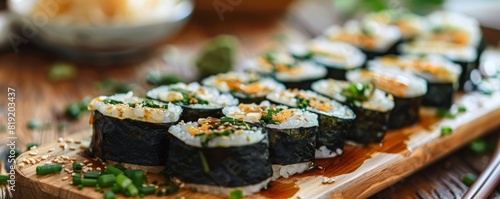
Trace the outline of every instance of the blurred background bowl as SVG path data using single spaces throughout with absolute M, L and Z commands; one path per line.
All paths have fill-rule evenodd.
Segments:
M 13 16 L 14 22 L 20 31 L 21 36 L 30 40 L 43 47 L 62 55 L 67 58 L 71 58 L 94 62 L 106 62 L 123 61 L 124 58 L 129 58 L 142 53 L 147 49 L 180 30 L 184 25 L 193 11 L 194 6 L 192 0 L 184 0 L 177 4 L 172 10 L 173 13 L 167 17 L 148 22 L 123 25 L 97 26 L 82 24 L 63 24 L 56 20 L 51 19 L 49 13 L 33 15 L 33 8 L 38 0 L 8 0 L 8 6 Z

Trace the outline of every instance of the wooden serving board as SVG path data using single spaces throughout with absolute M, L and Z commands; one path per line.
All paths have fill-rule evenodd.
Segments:
M 367 197 L 377 192 L 458 148 L 479 136 L 500 125 L 500 92 L 489 96 L 476 93 L 464 95 L 457 95 L 457 104 L 462 104 L 466 106 L 467 112 L 459 114 L 455 119 L 444 119 L 436 117 L 435 109 L 421 108 L 421 122 L 411 127 L 393 131 L 389 131 L 381 144 L 362 147 L 358 146 L 346 146 L 342 156 L 330 159 L 316 160 L 316 164 L 323 166 L 324 170 L 313 170 L 285 179 L 281 178 L 274 182 L 271 182 L 269 188 L 249 197 L 252 198 L 348 198 L 362 198 Z M 65 177 L 70 175 L 63 171 L 59 174 L 36 176 L 35 171 L 36 166 L 41 165 L 59 155 L 64 155 L 82 162 L 85 158 L 80 155 L 81 150 L 79 144 L 71 143 L 65 151 L 59 147 L 61 143 L 53 143 L 36 149 L 37 155 L 26 153 L 17 158 L 16 189 L 14 196 L 21 198 L 102 198 L 102 193 L 95 192 L 93 188 L 85 188 L 79 191 L 76 186 L 69 185 L 71 179 L 61 180 Z M 217 196 L 200 193 L 195 193 L 186 189 L 182 189 L 169 197 L 184 196 L 188 198 L 222 198 Z M 39 159 L 48 152 L 51 148 L 55 148 L 48 159 L 34 165 L 26 165 L 19 167 L 23 160 L 29 158 Z M 91 134 L 91 130 L 85 130 L 71 135 L 71 139 L 89 142 Z M 448 126 L 454 129 L 451 135 L 441 136 L 441 126 Z M 163 182 L 163 177 L 157 174 L 148 174 L 148 179 Z M 330 184 L 322 184 L 325 177 L 332 178 L 336 181 Z M 72 167 L 68 162 L 64 168 Z M 157 196 L 149 196 L 145 198 L 157 198 Z M 77 150 L 70 150 L 72 146 Z M 94 168 L 99 164 L 94 164 Z

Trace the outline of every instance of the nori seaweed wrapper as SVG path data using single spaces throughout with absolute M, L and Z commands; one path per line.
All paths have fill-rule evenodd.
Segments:
M 463 92 L 466 84 L 470 79 L 471 73 L 474 68 L 476 68 L 475 61 L 476 60 L 469 62 L 451 60 L 455 63 L 461 66 L 462 70 L 462 72 L 459 77 L 459 85 L 458 90 Z
M 356 115 L 356 119 L 355 119 L 353 124 L 349 130 L 349 134 L 347 135 L 347 139 L 356 143 L 365 145 L 372 143 L 380 143 L 385 136 L 388 126 L 390 111 L 385 112 L 381 112 L 362 108 L 361 107 L 351 106 L 351 110 L 352 109 Z
M 252 185 L 264 181 L 272 176 L 272 169 L 269 161 L 268 140 L 264 139 L 260 142 L 245 146 L 231 147 L 201 148 L 188 145 L 174 136 L 172 136 L 168 152 L 169 153 L 166 165 L 166 176 L 177 178 L 185 183 L 189 183 L 229 187 L 236 187 Z M 205 159 L 209 169 L 208 173 L 204 171 L 203 163 L 203 159 Z
M 304 127 L 293 129 L 281 129 L 271 128 L 265 127 L 268 133 L 270 145 L 269 146 L 270 163 L 273 164 L 286 165 L 300 163 L 313 161 L 315 157 L 316 135 L 317 137 L 318 126 L 304 128 Z
M 320 79 L 321 78 L 316 79 L 306 80 L 295 82 L 289 82 L 276 80 L 282 83 L 288 88 L 297 88 L 303 90 L 309 90 L 311 87 L 312 83 Z
M 394 108 L 390 113 L 388 128 L 392 129 L 396 129 L 413 125 L 419 120 L 419 110 L 423 96 L 418 97 L 410 98 L 404 98 L 394 97 L 395 104 Z
M 452 106 L 453 102 L 454 94 L 455 89 L 454 88 L 453 83 L 444 83 L 432 82 L 428 82 L 427 85 L 427 93 L 423 96 L 422 103 L 423 106 L 437 107 L 438 108 L 448 109 Z
M 390 48 L 383 52 L 378 51 L 374 51 L 361 48 L 360 49 L 366 56 L 366 60 L 371 60 L 377 57 L 388 55 L 397 55 L 399 54 L 397 48 L 398 45 L 402 43 L 402 39 L 400 39 L 400 40 L 393 44 Z
M 266 98 L 265 94 L 264 96 L 257 97 L 259 96 L 257 96 L 241 97 L 236 95 L 232 95 L 235 97 L 240 101 L 238 102 L 245 104 L 249 104 L 253 103 L 258 104 L 265 100 Z
M 196 121 L 200 118 L 204 118 L 211 117 L 218 118 L 224 116 L 222 112 L 222 108 L 192 108 L 188 106 L 180 105 L 183 109 L 180 119 L 187 122 L 188 121 Z
M 486 41 L 483 35 L 481 35 L 481 37 L 477 50 L 477 56 L 476 63 L 476 67 L 479 67 L 480 65 L 480 60 L 481 56 L 485 49 L 486 49 L 487 45 Z
M 332 116 L 324 115 L 325 114 L 315 113 L 319 115 L 318 116 L 319 127 L 316 139 L 316 148 L 319 149 L 319 147 L 324 146 L 331 151 L 335 151 L 338 149 L 343 149 L 344 147 L 346 138 L 348 134 L 349 128 L 355 119 L 354 118 L 350 119 L 345 119 Z
M 134 164 L 152 166 L 160 166 L 164 165 L 167 159 L 168 141 L 168 129 L 173 123 L 152 123 L 127 119 L 120 119 L 104 115 L 98 111 L 93 111 L 93 133 L 90 148 L 92 155 L 102 159 Z

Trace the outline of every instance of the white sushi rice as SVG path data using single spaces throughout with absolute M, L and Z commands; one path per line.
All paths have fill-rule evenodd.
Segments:
M 383 25 L 379 23 L 375 22 L 361 23 L 358 21 L 350 20 L 345 23 L 344 28 L 336 25 L 329 28 L 325 31 L 324 35 L 331 40 L 338 41 L 337 37 L 342 33 L 353 34 L 363 34 L 362 32 L 363 26 L 371 31 L 371 33 L 376 39 L 375 44 L 372 49 L 366 49 L 369 50 L 383 52 L 387 51 L 390 48 L 401 38 L 401 33 L 397 27 L 389 25 Z M 363 46 L 359 46 L 357 47 L 363 48 Z
M 281 177 L 286 178 L 287 178 L 293 175 L 302 173 L 307 170 L 311 167 L 313 163 L 311 162 L 303 162 L 305 163 L 300 163 L 285 165 L 272 164 L 273 175 L 271 179 L 273 181 L 274 181 Z
M 404 54 L 414 54 L 418 55 L 427 54 L 435 54 L 443 56 L 451 60 L 456 61 L 470 62 L 475 61 L 477 56 L 477 52 L 475 47 L 469 45 L 465 45 L 453 44 L 448 42 L 440 41 L 433 41 L 418 40 L 402 44 L 398 47 L 400 52 Z
M 235 105 L 238 104 L 238 99 L 227 93 L 221 94 L 216 88 L 205 86 L 201 86 L 198 82 L 194 82 L 189 84 L 181 83 L 165 86 L 161 86 L 153 89 L 147 92 L 146 96 L 153 99 L 157 99 L 161 101 L 170 102 L 177 101 L 182 99 L 182 94 L 176 91 L 171 91 L 170 89 L 174 88 L 186 90 L 189 92 L 196 93 L 196 96 L 200 98 L 209 102 L 208 104 L 196 104 L 182 105 L 191 108 L 210 109 L 217 108 L 221 108 L 225 106 Z
M 165 169 L 165 166 L 154 166 L 140 165 L 127 163 L 121 162 L 119 162 L 108 160 L 105 161 L 110 165 L 119 164 L 126 168 L 126 169 L 133 170 L 142 170 L 147 173 L 159 173 Z
M 263 66 L 261 54 L 260 56 L 247 60 L 243 62 L 243 68 L 248 71 L 251 71 L 256 72 L 262 74 L 270 74 L 274 71 L 274 67 L 270 67 L 267 63 L 266 66 Z M 295 63 L 295 59 L 285 50 L 275 50 L 277 51 L 268 52 L 272 54 L 274 59 L 273 63 L 278 64 L 284 64 L 286 65 Z
M 341 93 L 342 89 L 349 86 L 350 82 L 330 79 L 320 80 L 312 84 L 312 89 L 317 92 L 326 96 L 328 96 L 341 102 L 345 102 L 346 98 Z M 373 110 L 381 112 L 385 112 L 394 109 L 394 102 L 392 96 L 388 95 L 384 92 L 378 89 L 375 89 L 372 95 L 368 100 L 361 102 L 361 107 L 365 109 Z
M 261 141 L 268 135 L 264 133 L 261 128 L 252 127 L 251 129 L 245 130 L 239 130 L 227 136 L 219 136 L 214 138 L 209 141 L 207 147 L 211 148 L 218 147 L 230 147 L 245 146 L 257 143 Z M 197 128 L 200 125 L 196 122 L 189 122 L 185 123 L 181 121 L 179 124 L 171 126 L 168 131 L 171 134 L 188 145 L 196 147 L 202 147 L 201 136 L 197 136 L 191 135 L 188 131 L 189 127 Z
M 393 25 L 397 26 L 400 30 L 403 38 L 410 38 L 417 35 L 422 33 L 428 30 L 429 26 L 429 22 L 426 17 L 421 16 L 408 12 L 397 10 L 385 10 L 368 14 L 362 19 L 362 23 L 366 24 L 367 23 L 374 22 L 378 23 L 382 25 Z M 403 24 L 404 28 L 402 29 L 398 24 Z
M 306 110 L 325 115 L 332 116 L 340 118 L 349 119 L 355 118 L 355 115 L 350 108 L 335 101 L 322 96 L 315 92 L 307 90 L 299 90 L 300 93 L 304 95 L 308 98 L 314 98 L 321 101 L 326 102 L 333 108 L 329 112 L 322 111 L 312 107 L 308 106 Z M 296 99 L 297 95 L 296 93 L 289 89 L 281 92 L 277 92 L 269 94 L 266 96 L 269 100 L 286 105 L 292 107 L 297 107 L 298 100 Z
M 175 122 L 179 120 L 180 115 L 182 111 L 182 107 L 169 103 L 167 109 L 157 108 L 141 107 L 138 103 L 142 102 L 144 99 L 134 96 L 132 91 L 126 94 L 116 94 L 108 97 L 106 96 L 101 96 L 92 100 L 89 104 L 88 109 L 92 111 L 96 110 L 105 115 L 108 116 L 120 119 L 129 119 L 153 123 L 166 123 Z M 127 104 L 112 104 L 104 103 L 104 100 L 107 98 L 125 103 Z M 136 107 L 134 108 L 129 106 L 128 103 L 137 104 Z M 155 104 L 161 105 L 165 105 L 165 103 L 154 101 Z
M 370 70 L 372 74 L 403 83 L 407 86 L 406 90 L 402 91 L 394 90 L 398 89 L 390 85 L 375 85 L 380 89 L 384 91 L 397 97 L 404 98 L 410 98 L 422 96 L 427 92 L 427 82 L 423 79 L 403 70 L 390 68 L 391 69 L 386 69 L 372 68 Z M 352 82 L 369 83 L 373 82 L 373 77 L 368 77 L 362 74 L 362 70 L 357 70 L 355 71 L 350 71 L 346 74 L 347 80 Z
M 429 13 L 428 18 L 434 28 L 445 28 L 450 27 L 448 28 L 458 29 L 468 34 L 469 38 L 467 45 L 478 46 L 481 38 L 481 33 L 480 26 L 479 22 L 475 19 L 461 13 L 450 11 L 436 11 L 430 14 Z
M 314 53 L 313 58 L 316 62 L 326 65 L 328 67 L 336 67 L 342 69 L 349 69 L 358 68 L 362 66 L 365 61 L 366 57 L 364 53 L 360 50 L 354 46 L 348 43 L 342 42 L 335 42 L 324 39 L 314 39 L 309 45 L 310 51 Z
M 189 183 L 184 183 L 178 179 L 174 179 L 174 181 L 178 182 L 183 184 L 185 186 L 182 188 L 194 189 L 198 191 L 198 192 L 215 194 L 216 195 L 228 196 L 232 191 L 236 190 L 240 190 L 242 191 L 244 196 L 248 196 L 254 193 L 256 193 L 263 189 L 270 182 L 271 178 L 269 178 L 265 180 L 256 184 L 246 186 L 238 187 L 226 187 L 220 186 L 208 185 Z
M 326 76 L 327 72 L 326 68 L 310 62 L 299 62 L 297 66 L 294 67 L 299 67 L 300 72 L 295 72 L 295 69 L 287 71 L 277 72 L 275 73 L 275 77 L 278 81 L 287 82 L 298 82 L 308 80 L 320 79 Z
M 229 73 L 224 73 L 208 77 L 202 81 L 203 85 L 209 86 L 217 88 L 221 92 L 227 93 L 231 91 L 228 85 L 225 80 L 238 80 L 242 82 L 241 87 L 245 87 L 248 82 L 256 80 L 262 86 L 258 92 L 251 95 L 261 97 L 266 95 L 271 92 L 282 91 L 280 90 L 285 90 L 285 86 L 283 84 L 279 83 L 271 78 L 264 77 L 260 77 L 260 75 L 254 73 L 240 72 L 227 72 Z
M 329 149 L 325 146 L 320 146 L 319 149 L 316 149 L 315 156 L 316 159 L 331 158 L 333 158 L 342 155 L 343 151 L 341 148 L 338 148 L 334 151 L 333 151 Z

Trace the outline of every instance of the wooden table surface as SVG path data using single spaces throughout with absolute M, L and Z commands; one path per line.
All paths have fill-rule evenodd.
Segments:
M 62 58 L 32 44 L 23 45 L 18 53 L 13 53 L 11 46 L 5 46 L 0 55 L 0 96 L 0 125 L 4 126 L 6 122 L 7 100 L 7 88 L 12 88 L 16 90 L 16 124 L 17 146 L 23 150 L 28 143 L 37 143 L 41 144 L 53 142 L 59 137 L 64 137 L 88 126 L 88 114 L 84 115 L 75 121 L 71 121 L 61 116 L 67 104 L 78 101 L 87 96 L 95 97 L 104 93 L 94 87 L 97 82 L 108 79 L 138 84 L 139 91 L 144 91 L 152 87 L 145 83 L 144 77 L 150 70 L 161 70 L 185 76 L 187 81 L 194 80 L 197 76 L 191 72 L 194 66 L 192 60 L 203 41 L 221 34 L 232 34 L 239 38 L 241 47 L 238 56 L 241 60 L 275 44 L 274 37 L 285 33 L 309 35 L 316 34 L 321 25 L 304 28 L 304 22 L 301 22 L 301 12 L 298 11 L 294 14 L 281 17 L 226 17 L 224 21 L 220 21 L 216 16 L 195 15 L 183 30 L 173 38 L 163 41 L 159 49 L 148 58 L 140 62 L 105 66 L 94 65 L 87 63 L 78 63 Z M 65 62 L 76 66 L 76 77 L 67 80 L 53 81 L 48 78 L 47 74 L 51 66 L 59 62 Z M 30 130 L 27 126 L 28 121 L 33 119 L 50 124 L 50 128 L 45 128 L 41 130 Z M 162 59 L 162 48 L 170 45 L 174 46 L 178 51 L 172 55 L 171 49 L 169 55 L 175 59 Z M 393 187 L 382 192 L 375 197 L 397 196 L 408 192 L 395 192 Z M 406 182 L 394 186 L 399 190 L 405 190 L 405 187 L 415 187 L 414 184 Z M 0 143 L 3 147 L 7 135 L 6 130 L 0 130 Z M 60 131 L 55 127 L 64 122 L 69 124 L 67 129 Z M 426 177 L 415 180 L 422 184 L 433 180 Z M 459 156 L 451 160 L 452 162 L 463 161 Z M 429 195 L 423 195 L 424 199 Z

